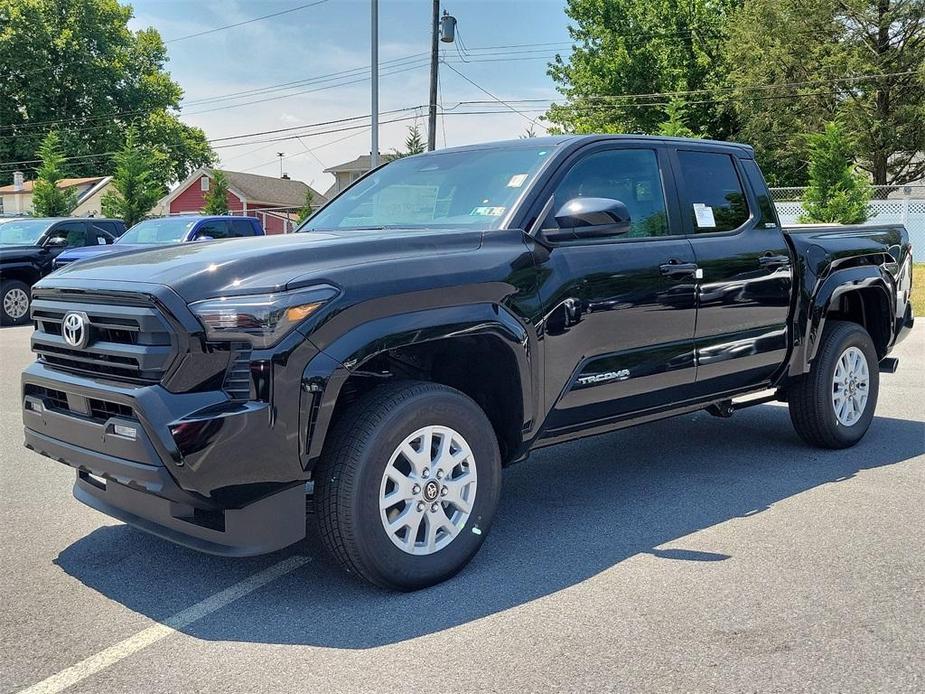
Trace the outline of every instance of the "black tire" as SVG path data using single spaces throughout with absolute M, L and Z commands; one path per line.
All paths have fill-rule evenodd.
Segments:
M 31 291 L 29 285 L 19 280 L 4 280 L 0 282 L 0 322 L 4 325 L 21 325 L 27 323 L 30 319 L 31 297 Z M 13 315 L 7 310 L 10 304 L 8 295 L 12 295 L 21 296 L 20 292 L 25 294 L 27 301 L 25 308 L 25 312 L 20 315 Z
M 832 449 L 846 448 L 854 445 L 865 435 L 874 416 L 879 388 L 879 365 L 876 350 L 869 333 L 860 325 L 851 322 L 829 321 L 825 326 L 821 342 L 810 372 L 801 378 L 787 390 L 791 422 L 802 439 L 813 446 Z M 853 346 L 862 352 L 866 360 L 869 377 L 869 390 L 867 402 L 861 415 L 854 424 L 847 426 L 839 421 L 832 402 L 833 382 L 836 366 L 843 353 Z
M 500 498 L 501 476 L 500 454 L 494 430 L 482 409 L 463 393 L 439 384 L 409 381 L 399 381 L 376 388 L 352 407 L 333 428 L 315 472 L 315 509 L 323 544 L 347 571 L 354 573 L 379 586 L 399 590 L 413 590 L 430 586 L 450 578 L 462 569 L 478 551 L 491 525 Z M 407 553 L 394 544 L 387 533 L 380 518 L 379 499 L 384 471 L 392 454 L 405 439 L 425 426 L 447 426 L 462 435 L 471 450 L 477 472 L 477 487 L 470 515 L 457 535 L 445 546 L 432 554 L 422 556 Z

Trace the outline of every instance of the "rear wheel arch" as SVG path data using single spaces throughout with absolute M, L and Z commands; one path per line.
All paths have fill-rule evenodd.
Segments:
M 791 358 L 789 375 L 793 377 L 809 372 L 818 355 L 818 351 L 827 323 L 831 321 L 842 321 L 855 323 L 866 329 L 873 340 L 879 359 L 887 355 L 893 339 L 893 318 L 895 299 L 892 279 L 879 265 L 860 265 L 833 272 L 821 284 L 810 301 L 808 310 L 797 313 L 805 315 L 805 324 L 797 329 L 796 347 Z

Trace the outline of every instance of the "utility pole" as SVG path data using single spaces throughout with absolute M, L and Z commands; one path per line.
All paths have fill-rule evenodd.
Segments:
M 379 164 L 379 110 L 378 87 L 379 68 L 378 63 L 378 0 L 371 0 L 371 143 L 370 164 L 371 168 L 376 168 Z
M 439 40 L 440 18 L 440 0 L 433 0 L 432 27 L 429 104 L 428 121 L 428 134 L 427 151 L 434 151 L 436 144 L 436 127 L 438 80 Z
M 430 76 L 430 87 L 428 121 L 428 136 L 427 151 L 434 151 L 436 144 L 436 126 L 438 83 L 439 41 L 451 43 L 455 40 L 456 19 L 445 11 L 441 19 L 440 12 L 440 5 L 439 0 L 433 0 L 433 15 Z

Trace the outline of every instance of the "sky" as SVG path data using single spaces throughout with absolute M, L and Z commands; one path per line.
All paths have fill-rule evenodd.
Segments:
M 324 193 L 334 180 L 322 170 L 370 152 L 370 78 L 370 0 L 328 0 L 312 7 L 193 38 L 182 37 L 304 5 L 310 0 L 133 0 L 132 30 L 154 26 L 167 43 L 169 57 L 167 69 L 184 90 L 181 119 L 204 130 L 219 155 L 221 168 L 273 176 L 281 174 L 278 152 L 283 152 L 283 171 Z M 437 147 L 522 136 L 528 127 L 541 136 L 545 131 L 538 119 L 546 104 L 541 101 L 513 103 L 519 114 L 494 100 L 534 99 L 545 100 L 556 97 L 555 85 L 546 74 L 547 64 L 556 53 L 568 54 L 569 40 L 562 0 L 443 0 L 440 6 L 458 19 L 457 43 L 440 45 L 447 64 L 440 67 L 440 99 L 448 114 L 438 117 Z M 417 122 L 426 138 L 431 10 L 430 0 L 379 0 L 380 114 L 380 151 L 386 153 L 402 147 L 410 124 Z M 227 140 L 218 138 L 290 128 L 280 133 Z M 357 116 L 367 118 L 326 125 L 318 124 Z M 269 142 L 297 134 L 300 138 Z

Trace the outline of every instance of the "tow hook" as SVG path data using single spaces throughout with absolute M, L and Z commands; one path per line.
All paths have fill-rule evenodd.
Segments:
M 731 400 L 728 400 L 712 404 L 705 409 L 711 415 L 722 418 L 730 418 L 734 414 L 735 408 Z

